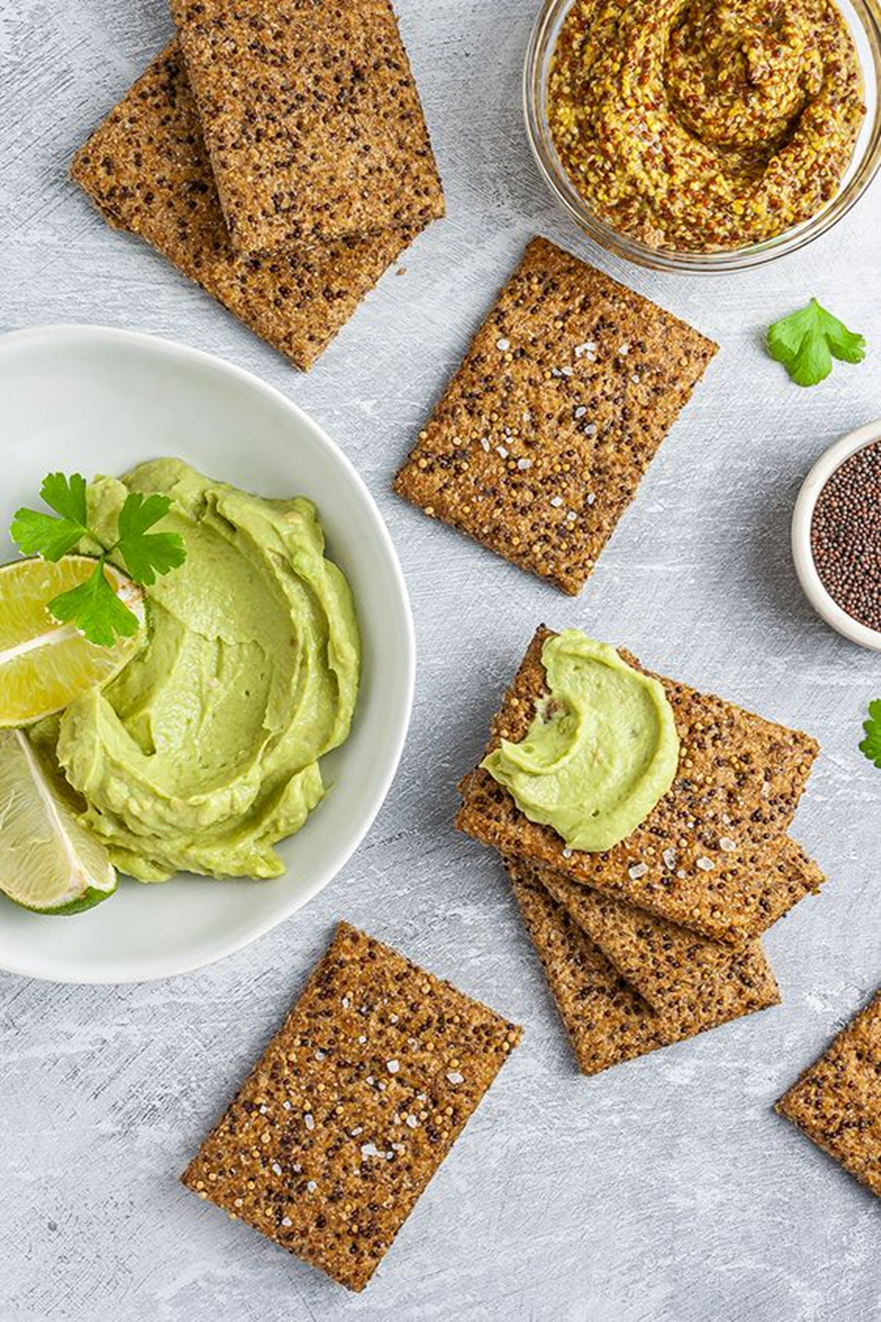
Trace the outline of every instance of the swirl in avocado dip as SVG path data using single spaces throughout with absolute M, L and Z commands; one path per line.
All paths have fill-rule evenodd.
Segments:
M 89 527 L 111 534 L 129 491 L 166 494 L 172 503 L 161 527 L 182 535 L 187 553 L 184 565 L 146 589 L 148 638 L 144 647 L 106 689 L 91 688 L 62 713 L 35 726 L 30 738 L 53 758 L 80 805 L 82 822 L 107 848 L 116 867 L 142 881 L 162 881 L 181 870 L 216 876 L 274 877 L 285 871 L 274 844 L 297 831 L 325 794 L 319 760 L 347 738 L 358 693 L 361 649 L 352 596 L 342 572 L 324 556 L 324 536 L 315 506 L 308 499 L 266 500 L 204 477 L 179 460 L 166 459 L 140 465 L 121 480 L 99 477 L 88 488 Z

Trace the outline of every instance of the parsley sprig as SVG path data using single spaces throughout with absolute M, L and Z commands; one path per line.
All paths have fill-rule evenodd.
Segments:
M 56 472 L 45 477 L 40 492 L 41 499 L 55 514 L 23 507 L 16 512 L 9 534 L 25 556 L 37 555 L 55 563 L 84 541 L 100 547 L 92 575 L 80 585 L 49 600 L 48 611 L 60 622 L 72 622 L 91 643 L 111 647 L 119 636 L 132 637 L 140 628 L 137 616 L 119 598 L 105 572 L 105 565 L 114 552 L 122 559 L 129 576 L 135 583 L 148 586 L 186 560 L 186 550 L 179 534 L 168 532 L 157 533 L 148 531 L 168 513 L 171 501 L 166 496 L 129 493 L 119 513 L 116 540 L 108 546 L 88 523 L 86 481 L 82 475 Z
M 881 699 L 870 702 L 868 711 L 869 719 L 864 722 L 863 728 L 866 736 L 859 746 L 861 750 L 865 755 L 877 768 L 881 769 Z
M 832 369 L 832 358 L 856 364 L 864 360 L 867 343 L 862 335 L 849 330 L 844 323 L 823 308 L 814 297 L 807 306 L 772 324 L 767 333 L 767 347 L 772 357 L 784 365 L 793 381 L 804 387 L 816 385 L 827 377 Z

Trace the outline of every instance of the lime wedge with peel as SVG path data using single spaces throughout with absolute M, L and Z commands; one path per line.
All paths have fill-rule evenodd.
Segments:
M 90 908 L 108 897 L 116 889 L 117 875 L 104 846 L 81 826 L 72 807 L 22 731 L 3 729 L 0 733 L 0 890 L 17 904 L 42 913 L 71 914 Z
M 66 556 L 56 563 L 36 558 L 20 560 L 0 567 L 0 729 L 29 724 L 59 711 L 90 687 L 103 685 L 118 674 L 144 642 L 143 626 L 133 638 L 121 638 L 113 647 L 101 647 L 89 642 L 72 623 L 60 624 L 47 609 L 49 601 L 85 581 L 95 571 L 95 560 L 85 556 Z M 116 593 L 144 626 L 144 604 L 142 591 L 114 567 L 107 564 L 104 570 Z

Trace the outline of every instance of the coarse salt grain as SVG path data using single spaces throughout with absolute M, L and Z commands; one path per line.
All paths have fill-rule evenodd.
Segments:
M 418 1119 L 415 1115 L 411 1114 L 406 1117 L 405 1122 L 409 1127 L 415 1129 L 418 1125 Z
M 562 496 L 553 496 L 550 501 L 550 505 L 555 508 L 558 508 L 562 506 L 564 502 Z
M 732 852 L 736 850 L 737 846 L 735 841 L 729 837 L 725 836 L 719 838 L 719 848 L 724 852 Z
M 304 1122 L 307 1130 L 313 1130 L 315 1123 L 312 1114 L 306 1113 L 304 1116 Z
M 649 871 L 648 866 L 644 863 L 639 863 L 629 867 L 629 875 L 632 880 L 638 880 L 645 876 Z
M 676 849 L 668 848 L 663 851 L 662 856 L 665 866 L 670 870 L 676 869 L 677 856 Z
M 504 337 L 497 340 L 496 345 L 497 349 L 503 352 L 510 350 L 510 341 Z
M 713 870 L 715 866 L 712 860 L 705 856 L 701 856 L 696 861 L 696 865 L 699 870 L 707 872 Z
M 532 461 L 527 458 L 521 458 L 517 460 L 517 466 L 519 470 L 526 471 L 532 467 Z
M 397 1073 L 400 1067 L 399 1062 L 395 1059 L 387 1061 L 387 1068 L 388 1072 L 392 1074 Z
M 461 1073 L 454 1071 L 449 1071 L 446 1076 L 448 1081 L 453 1084 L 458 1084 L 464 1082 L 464 1077 Z

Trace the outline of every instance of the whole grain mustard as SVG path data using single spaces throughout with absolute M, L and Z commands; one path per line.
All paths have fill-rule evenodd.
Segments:
M 766 240 L 811 217 L 835 194 L 851 158 L 865 111 L 859 62 L 853 38 L 839 9 L 829 0 L 576 0 L 561 29 L 549 73 L 548 108 L 551 137 L 574 188 L 596 215 L 620 231 L 656 248 L 703 252 L 732 249 Z

